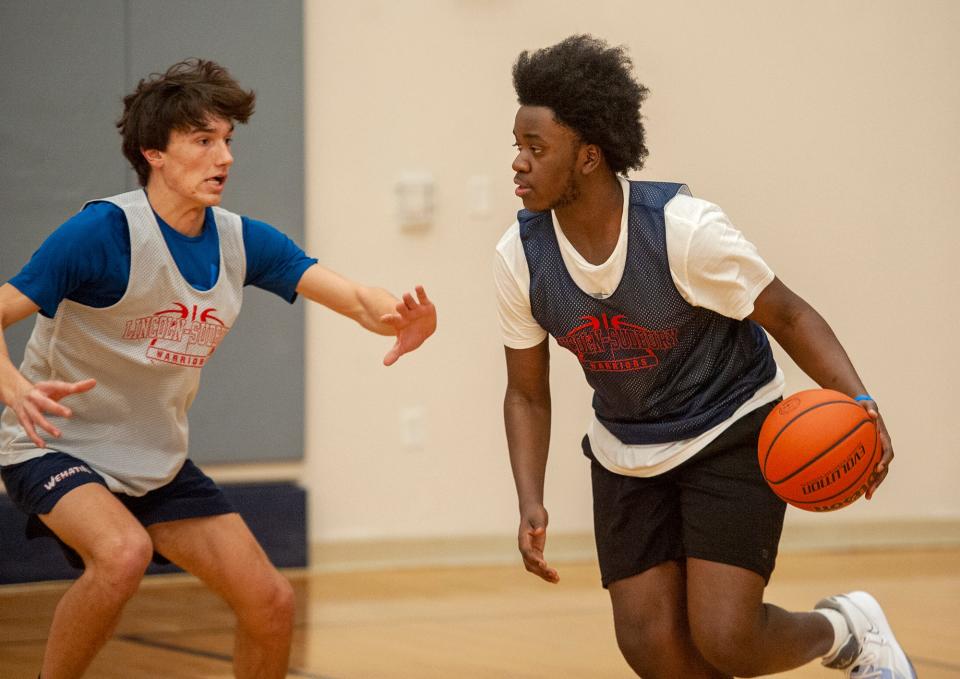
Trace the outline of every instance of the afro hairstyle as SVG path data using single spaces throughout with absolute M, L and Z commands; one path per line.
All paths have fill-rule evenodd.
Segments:
M 609 167 L 617 174 L 624 174 L 630 169 L 641 169 L 648 154 L 639 108 L 648 94 L 648 89 L 636 81 L 631 73 L 632 63 L 624 47 L 610 47 L 604 41 L 589 35 L 574 35 L 555 45 L 532 52 L 522 51 L 513 67 L 513 83 L 521 106 L 544 106 L 552 110 L 556 121 L 574 130 L 584 142 L 600 146 Z

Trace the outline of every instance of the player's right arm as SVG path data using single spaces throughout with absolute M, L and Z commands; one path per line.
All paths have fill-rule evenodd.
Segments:
M 12 285 L 8 283 L 0 287 L 0 402 L 10 407 L 16 414 L 21 425 L 35 445 L 43 449 L 45 445 L 36 428 L 41 428 L 54 437 L 60 437 L 60 431 L 44 416 L 50 414 L 65 417 L 72 415 L 70 409 L 58 402 L 69 394 L 87 391 L 95 385 L 95 380 L 90 379 L 74 383 L 58 381 L 47 381 L 33 384 L 24 377 L 11 362 L 2 330 L 37 312 L 39 308 L 34 302 Z
M 520 523 L 518 531 L 518 545 L 526 570 L 549 582 L 556 583 L 559 579 L 557 571 L 548 565 L 544 557 L 548 515 L 544 505 L 544 483 L 549 444 L 551 417 L 551 403 L 549 385 L 549 351 L 546 339 L 537 346 L 525 349 L 505 348 L 508 381 L 504 401 L 504 419 L 510 459 L 519 502 Z
M 544 505 L 544 481 L 550 434 L 551 408 L 549 385 L 549 352 L 546 332 L 532 315 L 529 293 L 529 271 L 519 236 L 519 225 L 515 222 L 498 242 L 493 268 L 499 322 L 505 348 L 508 381 L 504 402 L 504 419 L 512 470 L 518 495 L 520 518 L 518 544 L 526 569 L 549 582 L 558 582 L 557 571 L 547 565 L 544 555 L 548 515 Z

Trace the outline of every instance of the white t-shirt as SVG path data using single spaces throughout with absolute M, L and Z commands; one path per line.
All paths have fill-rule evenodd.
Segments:
M 709 309 L 739 321 L 752 313 L 755 299 L 774 278 L 774 273 L 718 206 L 680 191 L 664 208 L 668 263 L 674 283 L 683 298 L 692 305 Z M 728 419 L 696 437 L 670 443 L 633 445 L 623 444 L 594 417 L 587 430 L 594 456 L 608 470 L 625 475 L 646 477 L 662 473 L 678 465 L 702 449 L 741 416 L 783 395 L 784 373 L 778 368 L 775 378 L 762 387 Z M 520 238 L 518 222 L 514 222 L 497 244 L 494 262 L 494 278 L 497 292 L 499 321 L 504 344 L 511 349 L 531 348 L 541 343 L 548 334 L 533 317 L 530 302 L 530 273 Z M 554 213 L 552 221 L 564 263 L 574 282 L 585 293 L 602 298 L 613 293 L 622 277 L 627 259 L 629 181 L 620 177 L 624 200 L 619 238 L 613 252 L 605 262 L 595 265 L 585 260 L 564 235 Z

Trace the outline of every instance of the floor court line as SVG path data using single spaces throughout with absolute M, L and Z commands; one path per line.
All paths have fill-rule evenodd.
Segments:
M 116 639 L 140 645 L 191 655 L 224 661 L 231 664 L 234 658 L 230 655 L 213 652 L 150 639 L 139 635 L 117 635 Z M 290 668 L 286 671 L 288 676 L 301 677 L 308 679 L 334 679 L 333 677 L 322 675 L 296 668 Z

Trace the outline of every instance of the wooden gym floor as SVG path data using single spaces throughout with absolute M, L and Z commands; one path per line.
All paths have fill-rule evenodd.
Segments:
M 562 583 L 552 587 L 526 574 L 520 566 L 425 569 L 385 572 L 320 574 L 295 571 L 288 573 L 298 593 L 298 616 L 289 677 L 316 679 L 576 679 L 628 679 L 633 676 L 616 650 L 607 595 L 599 586 L 594 564 L 558 564 Z M 858 588 L 869 590 L 882 602 L 900 641 L 909 652 L 922 679 L 960 679 L 960 549 L 782 555 L 768 591 L 768 600 L 791 609 L 808 609 L 823 595 Z M 126 610 L 117 633 L 94 662 L 87 676 L 98 679 L 177 678 L 226 678 L 231 676 L 232 617 L 224 605 L 189 576 L 156 576 L 148 579 Z M 35 679 L 52 610 L 67 583 L 0 586 L 0 678 Z M 784 675 L 801 679 L 841 677 L 813 663 Z

